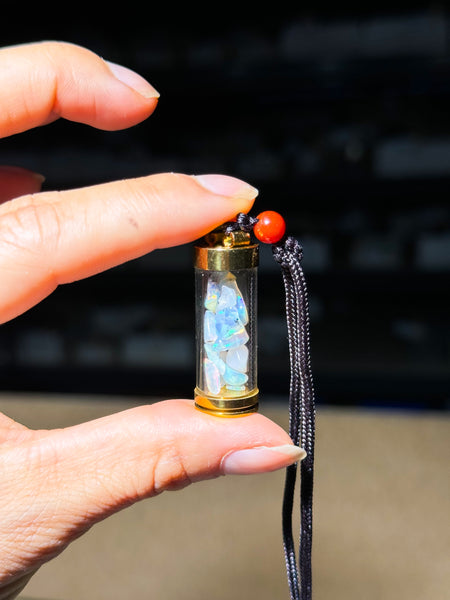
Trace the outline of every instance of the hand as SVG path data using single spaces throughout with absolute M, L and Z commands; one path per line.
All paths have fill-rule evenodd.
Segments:
M 0 599 L 15 597 L 38 567 L 61 552 L 69 543 L 105 517 L 137 501 L 205 479 L 221 475 L 259 473 L 284 467 L 304 457 L 304 452 L 293 445 L 286 431 L 259 414 L 237 419 L 221 419 L 200 413 L 189 400 L 172 400 L 130 410 L 62 430 L 33 431 L 0 414 Z M 161 174 L 65 192 L 39 192 L 43 178 L 20 168 L 0 167 L 0 324 L 15 317 L 48 296 L 58 285 L 84 278 L 154 250 L 193 241 L 223 222 L 251 208 L 257 190 L 237 179 L 218 175 L 190 176 L 179 174 Z M 40 43 L 0 49 L 0 137 L 15 134 L 61 117 L 109 130 L 129 127 L 147 118 L 157 106 L 158 94 L 143 78 L 125 68 L 107 63 L 86 49 L 63 43 Z

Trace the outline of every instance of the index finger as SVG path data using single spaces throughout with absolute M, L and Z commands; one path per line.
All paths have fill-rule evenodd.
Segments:
M 231 177 L 211 175 L 193 177 L 181 174 L 167 173 L 61 192 L 48 192 L 25 196 L 9 201 L 0 206 L 0 323 L 17 316 L 47 296 L 59 285 L 84 278 L 143 255 L 155 249 L 188 243 L 200 237 L 215 227 L 243 212 L 249 212 L 258 191 L 243 181 Z
M 58 42 L 41 42 L 7 47 L 0 50 L 0 137 L 6 137 L 49 122 L 59 117 L 107 130 L 115 130 L 133 126 L 148 117 L 156 107 L 159 94 L 144 78 L 127 68 L 107 62 L 89 50 L 73 44 Z

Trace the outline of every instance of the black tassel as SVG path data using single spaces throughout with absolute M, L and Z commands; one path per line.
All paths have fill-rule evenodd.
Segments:
M 283 539 L 289 588 L 292 600 L 312 600 L 312 576 L 311 557 L 312 553 L 313 489 L 315 432 L 315 405 L 310 353 L 309 310 L 306 282 L 301 264 L 302 256 L 302 249 L 298 241 L 290 237 L 272 247 L 274 259 L 280 264 L 285 288 L 287 325 L 291 371 L 289 407 L 289 433 L 294 444 L 301 446 L 308 453 L 300 465 L 300 520 L 301 526 L 299 548 L 299 563 L 297 567 L 292 527 L 292 517 L 297 470 L 297 465 L 291 465 L 286 470 L 282 515 Z

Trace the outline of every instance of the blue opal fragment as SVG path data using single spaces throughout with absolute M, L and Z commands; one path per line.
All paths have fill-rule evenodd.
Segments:
M 248 323 L 248 312 L 243 297 L 239 294 L 237 297 L 236 305 L 238 314 L 241 321 L 244 326 Z
M 238 386 L 245 384 L 248 380 L 247 374 L 239 372 L 233 369 L 226 365 L 224 374 L 223 376 L 225 383 L 233 386 L 240 385 Z
M 203 327 L 204 341 L 207 344 L 215 341 L 218 337 L 216 323 L 216 319 L 214 314 L 211 310 L 206 310 L 204 316 L 204 323 Z
M 219 338 L 212 343 L 212 347 L 217 351 L 226 351 L 246 343 L 248 342 L 249 338 L 248 334 L 244 328 L 242 331 L 235 334 L 225 339 Z
M 225 308 L 216 312 L 215 322 L 216 328 L 219 337 L 226 339 L 244 330 L 244 326 L 240 320 L 236 306 Z
M 220 354 L 217 350 L 215 350 L 211 344 L 205 344 L 205 350 L 208 358 L 211 362 L 215 364 L 218 369 L 220 374 L 223 375 L 225 370 L 225 363 Z
M 248 313 L 246 305 L 241 292 L 239 288 L 235 279 L 231 279 L 227 282 L 227 286 L 236 296 L 233 306 L 237 307 L 237 313 L 238 311 L 239 318 L 244 326 L 248 323 Z

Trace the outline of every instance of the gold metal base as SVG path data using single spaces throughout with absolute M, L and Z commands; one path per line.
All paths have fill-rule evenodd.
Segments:
M 258 400 L 259 394 L 258 389 L 254 390 L 247 396 L 235 398 L 218 398 L 207 396 L 200 390 L 196 388 L 195 393 L 195 407 L 203 412 L 220 417 L 235 417 L 244 416 L 258 411 Z

